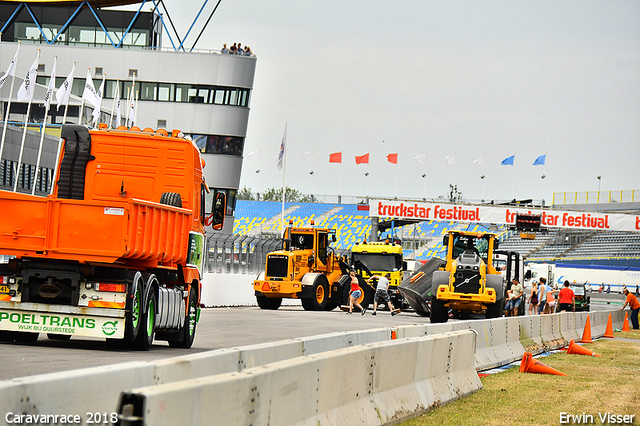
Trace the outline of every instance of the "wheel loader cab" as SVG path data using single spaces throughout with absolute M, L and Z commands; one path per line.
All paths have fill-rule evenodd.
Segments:
M 290 247 L 292 251 L 296 249 L 301 250 L 314 250 L 314 235 L 306 233 L 291 233 L 291 238 Z

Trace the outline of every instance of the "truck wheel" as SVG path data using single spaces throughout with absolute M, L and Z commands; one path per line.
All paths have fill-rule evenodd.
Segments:
M 168 193 L 164 193 L 161 195 L 160 202 L 162 204 L 182 208 L 181 194 L 177 193 L 173 193 L 169 192 Z
M 132 343 L 134 342 L 138 335 L 140 327 L 142 314 L 143 296 L 142 275 L 137 272 L 132 284 L 132 297 L 128 298 L 125 325 L 126 323 L 125 332 L 125 338 L 127 342 Z
M 504 311 L 504 298 L 503 298 L 499 300 L 498 299 L 495 303 L 489 304 L 487 304 L 486 317 L 488 319 L 497 318 L 501 317 Z
M 256 296 L 257 303 L 258 305 L 261 309 L 270 310 L 276 310 L 281 306 L 282 302 L 282 298 L 268 298 L 264 296 L 260 295 L 261 296 Z
M 169 346 L 173 348 L 182 348 L 189 349 L 192 345 L 195 338 L 197 313 L 197 295 L 194 286 L 192 285 L 190 290 L 185 320 L 183 327 L 179 332 L 182 336 L 182 340 L 178 341 L 169 341 Z
M 140 317 L 140 328 L 137 336 L 132 344 L 132 349 L 139 350 L 148 351 L 152 344 L 154 337 L 156 313 L 156 305 L 157 305 L 155 292 L 152 290 L 147 301 L 146 310 Z
M 436 299 L 436 296 L 432 296 L 431 307 L 431 312 L 430 319 L 431 323 L 446 323 L 448 320 L 448 310 L 446 306 L 444 301 Z

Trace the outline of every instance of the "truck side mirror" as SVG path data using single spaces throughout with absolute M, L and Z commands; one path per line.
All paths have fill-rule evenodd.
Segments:
M 494 241 L 494 250 L 497 250 L 499 247 L 499 242 L 496 238 Z
M 448 246 L 449 236 L 450 235 L 445 235 L 443 238 L 443 246 Z
M 212 212 L 205 222 L 206 225 L 211 225 L 214 230 L 222 230 L 224 223 L 224 219 L 226 211 L 226 194 L 222 192 L 218 192 L 215 196 L 212 206 Z
M 408 270 L 408 266 L 406 261 L 403 261 L 402 264 L 403 271 L 407 271 Z

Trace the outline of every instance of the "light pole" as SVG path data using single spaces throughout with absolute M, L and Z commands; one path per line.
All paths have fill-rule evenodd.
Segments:
M 369 172 L 365 172 L 364 174 L 366 178 L 367 184 L 366 197 L 367 203 L 369 200 L 369 180 L 368 175 L 369 177 Z
M 258 178 L 257 181 L 258 181 L 257 188 L 256 197 L 258 202 L 260 199 L 260 182 L 259 175 L 260 171 L 258 168 L 255 172 Z
M 600 192 L 601 176 L 602 175 L 598 175 L 597 177 L 598 181 L 598 192 L 597 201 L 599 204 Z
M 543 180 L 543 184 L 542 201 L 542 206 L 546 205 L 545 204 L 545 199 L 544 201 L 545 195 L 545 181 L 546 175 L 542 175 L 541 178 Z
M 313 203 L 315 201 L 314 196 L 314 172 L 312 169 L 309 173 L 311 176 L 311 197 Z
M 422 174 L 421 176 L 424 180 L 423 193 L 423 201 L 426 201 L 426 174 Z
M 481 202 L 484 202 L 485 192 L 485 183 L 484 178 L 485 180 L 485 175 L 481 175 L 480 177 L 482 181 L 482 197 Z

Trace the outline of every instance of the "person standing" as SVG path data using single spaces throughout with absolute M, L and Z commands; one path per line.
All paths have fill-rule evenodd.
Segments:
M 539 282 L 538 289 L 538 301 L 539 301 L 537 313 L 539 315 L 543 313 L 545 309 L 547 301 L 547 294 L 548 288 L 546 285 L 546 279 L 543 277 L 541 277 Z
M 570 310 L 575 311 L 575 296 L 573 290 L 569 289 L 570 284 L 567 279 L 564 283 L 564 287 L 560 290 L 558 300 L 558 305 L 560 312 L 566 311 Z
M 521 303 L 521 298 L 523 291 L 522 285 L 520 285 L 518 279 L 514 278 L 512 282 L 511 290 L 510 288 L 509 293 L 509 298 L 505 307 L 506 311 L 506 316 L 518 316 L 518 309 Z
M 530 292 L 530 296 L 528 300 L 529 304 L 529 315 L 536 315 L 537 313 L 537 309 L 539 301 L 538 294 L 538 286 L 535 280 L 532 284 Z
M 347 314 L 351 314 L 353 310 L 354 305 L 361 309 L 361 314 L 364 315 L 367 310 L 361 306 L 358 302 L 358 298 L 362 295 L 362 291 L 360 288 L 358 280 L 356 276 L 355 271 L 351 270 L 350 272 L 351 282 L 350 294 L 349 305 L 349 309 Z
M 376 290 L 374 298 L 374 302 L 372 315 L 375 316 L 379 300 L 382 299 L 387 305 L 389 309 L 392 316 L 396 315 L 399 312 L 393 306 L 390 301 L 388 293 L 388 289 L 390 276 L 390 273 L 386 273 L 384 277 L 375 275 L 371 277 L 371 279 L 376 278 L 378 279 Z
M 623 311 L 628 304 L 631 311 L 630 317 L 633 329 L 639 329 L 639 321 L 638 317 L 640 310 L 640 303 L 636 297 L 636 296 L 632 294 L 625 287 L 624 292 L 626 299 L 621 309 Z

